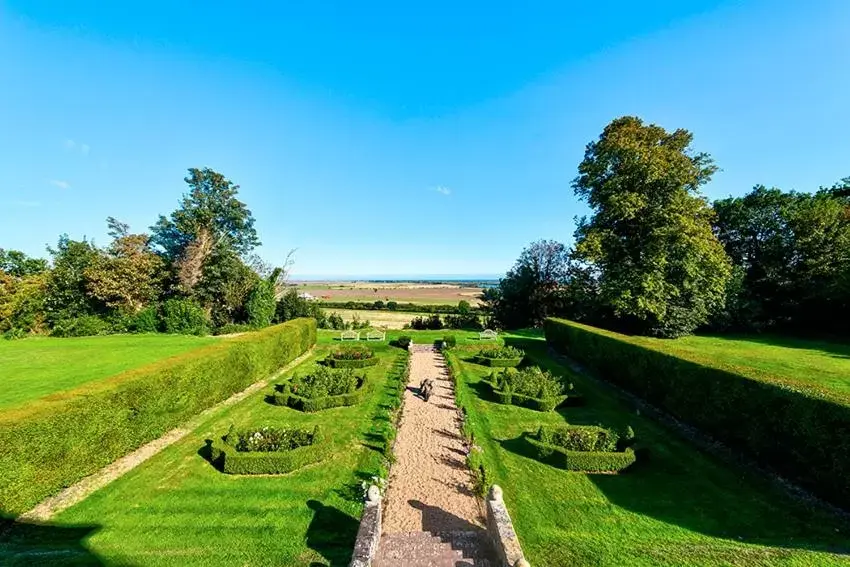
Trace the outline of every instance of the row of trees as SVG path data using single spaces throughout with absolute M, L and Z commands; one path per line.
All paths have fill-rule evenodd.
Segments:
M 260 327 L 296 317 L 315 314 L 319 309 L 298 298 L 295 290 L 285 291 L 286 272 L 292 262 L 289 256 L 281 267 L 271 267 L 252 252 L 260 244 L 250 209 L 237 198 L 239 187 L 214 170 L 192 168 L 185 180 L 189 188 L 172 214 L 160 216 L 148 233 L 133 233 L 128 225 L 110 217 L 107 221 L 111 241 L 103 248 L 88 239 L 74 240 L 63 234 L 55 248 L 48 248 L 50 261 L 29 257 L 18 251 L 0 249 L 0 332 L 15 334 L 51 332 L 62 335 L 163 330 L 205 333 L 209 328 L 225 330 L 239 326 Z
M 591 217 L 578 219 L 573 248 L 551 241 L 538 241 L 527 247 L 497 288 L 482 295 L 487 308 L 502 325 L 509 328 L 539 325 L 546 316 L 560 315 L 629 332 L 664 337 L 682 336 L 702 327 L 723 330 L 848 333 L 850 303 L 850 178 L 812 193 L 785 192 L 759 186 L 745 196 L 720 200 L 711 205 L 699 191 L 718 169 L 710 155 L 692 150 L 692 133 L 682 129 L 670 132 L 630 116 L 609 123 L 597 141 L 589 143 L 573 184 L 576 195 L 590 204 Z

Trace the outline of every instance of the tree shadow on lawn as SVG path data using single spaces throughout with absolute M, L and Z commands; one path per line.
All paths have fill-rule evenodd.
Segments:
M 331 567 L 347 567 L 351 558 L 354 543 L 359 526 L 359 522 L 349 515 L 331 506 L 327 506 L 316 500 L 309 500 L 306 505 L 315 512 L 306 532 L 306 543 L 308 547 L 323 556 Z M 311 566 L 325 565 L 325 563 L 312 563 Z
M 84 545 L 84 541 L 96 533 L 102 527 L 98 525 L 76 525 L 32 524 L 19 522 L 3 513 L 0 517 L 0 564 L 12 566 L 38 565 L 51 566 L 101 566 L 107 564 Z
M 844 555 L 850 554 L 850 545 L 845 534 L 850 533 L 850 522 L 843 521 L 827 512 L 809 507 L 778 493 L 775 499 L 762 498 L 757 500 L 749 500 L 742 485 L 731 486 L 725 495 L 722 490 L 705 490 L 700 484 L 711 482 L 710 475 L 696 478 L 691 476 L 703 473 L 689 469 L 688 464 L 653 454 L 651 448 L 641 454 L 637 463 L 621 474 L 591 474 L 559 470 L 563 475 L 586 475 L 610 503 L 626 510 L 708 536 L 745 543 L 785 548 L 824 551 Z M 537 458 L 535 450 L 522 436 L 516 438 L 496 441 L 507 451 L 542 464 L 554 464 Z M 840 532 L 834 532 L 836 526 L 840 526 Z

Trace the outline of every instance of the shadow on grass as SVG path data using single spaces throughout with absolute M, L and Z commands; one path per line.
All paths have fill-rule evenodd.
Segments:
M 331 506 L 327 506 L 316 500 L 308 500 L 307 505 L 314 513 L 306 534 L 306 543 L 308 547 L 321 555 L 331 567 L 346 567 L 350 561 L 354 542 L 359 526 L 359 522 L 349 515 Z M 313 563 L 312 565 L 325 565 L 322 563 Z
M 13 518 L 3 515 L 0 519 L 0 564 L 7 566 L 27 566 L 31 565 L 56 566 L 99 566 L 107 564 L 84 545 L 84 541 L 93 535 L 101 528 L 97 525 L 74 525 L 64 526 L 49 524 L 32 524 L 17 522 Z
M 560 475 L 583 475 L 596 486 L 610 505 L 708 536 L 737 542 L 783 548 L 827 552 L 850 556 L 850 543 L 844 535 L 850 527 L 850 522 L 845 522 L 840 531 L 829 528 L 836 525 L 836 517 L 827 512 L 778 495 L 775 502 L 749 498 L 745 486 L 731 484 L 728 476 L 717 477 L 711 472 L 691 467 L 689 463 L 677 461 L 671 454 L 656 455 L 651 451 L 642 451 L 637 463 L 624 472 L 617 474 L 591 474 L 560 470 L 548 459 L 540 459 L 526 438 L 527 433 L 512 439 L 496 440 L 503 450 L 533 460 L 540 465 L 556 467 Z M 789 505 L 796 509 L 792 512 L 788 510 Z

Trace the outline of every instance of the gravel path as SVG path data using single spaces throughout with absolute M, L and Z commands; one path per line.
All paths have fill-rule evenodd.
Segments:
M 394 533 L 424 531 L 433 533 L 461 530 L 474 530 L 484 525 L 481 504 L 472 491 L 471 477 L 465 462 L 467 451 L 460 431 L 461 417 L 456 405 L 452 384 L 447 372 L 444 357 L 433 348 L 415 347 L 410 359 L 410 381 L 404 396 L 404 406 L 394 450 L 397 462 L 392 466 L 386 498 L 383 533 Z M 418 396 L 418 386 L 424 378 L 432 378 L 435 382 L 434 392 L 428 403 Z
M 86 477 L 55 495 L 47 498 L 30 510 L 16 518 L 20 522 L 45 522 L 60 512 L 79 502 L 97 490 L 117 479 L 184 437 L 200 425 L 208 416 L 243 400 L 250 395 L 266 387 L 274 378 L 298 365 L 312 355 L 312 348 L 273 375 L 253 384 L 244 390 L 201 412 L 189 420 L 182 426 L 171 430 L 161 437 L 150 442 L 108 465 L 99 471 Z

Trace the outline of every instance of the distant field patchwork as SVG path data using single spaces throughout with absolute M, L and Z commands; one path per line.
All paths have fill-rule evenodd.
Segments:
M 482 288 L 472 287 L 465 287 L 447 284 L 430 284 L 396 283 L 387 284 L 356 282 L 303 282 L 296 284 L 299 292 L 307 292 L 321 299 L 329 301 L 360 301 L 373 302 L 379 300 L 386 302 L 391 301 L 402 303 L 439 304 L 456 304 L 463 299 L 476 306 L 479 302 L 478 297 L 482 293 Z

